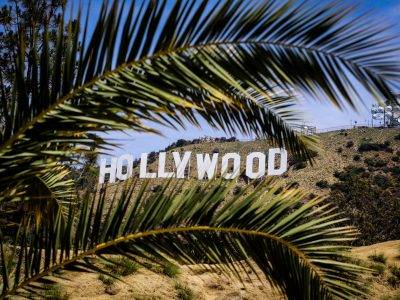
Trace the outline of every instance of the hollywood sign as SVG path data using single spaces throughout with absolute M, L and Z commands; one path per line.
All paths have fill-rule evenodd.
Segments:
M 245 162 L 245 174 L 248 178 L 253 179 L 259 178 L 265 176 L 274 176 L 283 174 L 287 169 L 287 150 L 280 148 L 272 148 L 268 150 L 268 163 L 266 168 L 266 155 L 261 152 L 253 152 L 247 155 Z M 190 159 L 193 154 L 189 151 L 185 151 L 182 157 L 179 152 L 172 152 L 172 158 L 174 162 L 173 172 L 166 171 L 166 166 L 167 152 L 160 152 L 158 158 L 158 168 L 157 172 L 148 172 L 148 153 L 141 153 L 139 172 L 139 178 L 185 178 L 185 172 L 190 164 Z M 115 157 L 111 158 L 111 162 L 106 159 L 101 159 L 100 166 L 99 183 L 104 183 L 106 174 L 109 174 L 109 182 L 114 183 L 116 179 L 125 180 L 133 176 L 133 155 L 125 154 L 119 157 Z M 210 179 L 216 176 L 219 157 L 219 153 L 213 153 L 211 157 L 209 154 L 195 154 L 197 165 L 197 177 L 199 180 L 206 179 Z M 237 177 L 241 174 L 241 156 L 237 153 L 227 153 L 222 156 L 220 170 L 220 174 L 226 179 L 233 179 Z M 279 160 L 279 167 L 275 164 Z

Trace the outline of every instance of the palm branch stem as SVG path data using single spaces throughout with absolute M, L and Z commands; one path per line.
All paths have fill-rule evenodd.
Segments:
M 198 231 L 205 232 L 220 232 L 230 234 L 241 234 L 255 236 L 273 240 L 283 245 L 289 249 L 294 253 L 323 281 L 323 279 L 318 269 L 305 254 L 292 244 L 274 235 L 267 233 L 258 231 L 235 228 L 214 227 L 204 226 L 191 226 L 189 227 L 176 227 L 159 229 L 140 232 L 119 237 L 107 242 L 98 245 L 92 248 L 82 252 L 70 259 L 66 259 L 55 265 L 39 273 L 9 290 L 0 297 L 0 300 L 10 295 L 13 295 L 18 290 L 66 266 L 79 260 L 89 256 L 95 254 L 99 251 L 118 244 L 149 236 L 159 235 L 171 233 L 188 232 L 194 232 Z M 329 285 L 325 287 L 329 290 Z

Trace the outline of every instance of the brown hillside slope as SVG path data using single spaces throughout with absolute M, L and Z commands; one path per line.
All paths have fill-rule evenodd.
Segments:
M 141 268 L 132 274 L 119 277 L 124 282 L 111 281 L 100 277 L 96 274 L 90 273 L 68 273 L 63 276 L 66 280 L 58 280 L 60 283 L 58 288 L 50 290 L 47 299 L 97 300 L 114 299 L 118 300 L 139 299 L 166 299 L 229 300 L 262 299 L 276 300 L 285 299 L 284 296 L 273 290 L 268 282 L 259 282 L 254 274 L 249 272 L 249 277 L 242 284 L 239 280 L 221 275 L 211 271 L 205 272 L 197 266 L 180 266 L 180 273 L 172 278 L 166 275 L 159 269 L 149 270 Z M 378 300 L 398 300 L 400 295 L 400 285 L 393 286 L 389 279 L 392 275 L 391 269 L 394 265 L 400 268 L 400 241 L 392 241 L 369 246 L 354 248 L 353 253 L 354 257 L 361 259 L 360 263 L 364 266 L 381 271 L 374 275 L 365 276 L 365 289 L 370 295 L 359 299 Z M 382 253 L 388 261 L 384 264 L 373 262 L 368 256 Z M 56 299 L 52 293 L 58 294 Z
M 388 161 L 390 166 L 400 166 L 400 162 L 395 162 L 390 159 L 395 156 L 400 156 L 400 155 L 395 153 L 400 150 L 400 140 L 394 139 L 400 133 L 400 129 L 396 128 L 357 128 L 355 129 L 336 131 L 319 134 L 319 150 L 313 166 L 308 165 L 302 169 L 296 169 L 295 165 L 289 166 L 288 172 L 281 177 L 287 184 L 297 182 L 300 187 L 316 194 L 322 195 L 327 193 L 327 191 L 317 187 L 316 182 L 320 180 L 325 180 L 329 183 L 335 182 L 334 171 L 341 171 L 345 167 L 350 165 L 365 166 L 364 159 L 377 156 Z M 210 141 L 199 144 L 194 144 L 171 150 L 167 152 L 166 169 L 167 173 L 173 171 L 173 165 L 172 152 L 175 151 L 181 152 L 188 151 L 192 152 L 190 163 L 190 178 L 197 178 L 197 171 L 196 166 L 195 153 L 211 153 L 214 151 L 219 151 L 219 159 L 217 171 L 220 171 L 221 158 L 225 153 L 234 152 L 241 154 L 242 160 L 242 168 L 244 165 L 244 160 L 247 154 L 256 151 L 267 153 L 269 147 L 268 143 L 262 140 L 255 141 L 219 142 Z M 384 143 L 390 141 L 390 147 L 394 152 L 379 151 L 379 153 L 374 151 L 362 153 L 359 161 L 354 161 L 354 155 L 359 154 L 357 150 L 360 145 L 364 142 Z M 157 170 L 158 160 L 148 165 L 149 172 Z M 354 144 L 350 147 L 348 145 L 349 141 Z M 291 163 L 290 154 L 289 156 L 289 164 Z M 155 180 L 155 185 L 158 181 L 159 180 Z
M 202 272 L 196 267 L 181 266 L 181 273 L 173 278 L 164 275 L 159 270 L 151 271 L 141 268 L 135 273 L 121 278 L 126 283 L 116 282 L 111 283 L 104 279 L 100 280 L 98 275 L 81 273 L 66 275 L 71 280 L 62 282 L 62 293 L 67 293 L 71 299 L 218 299 L 285 299 L 274 291 L 268 283 L 261 284 L 255 280 L 253 284 L 246 280 L 243 286 L 238 280 L 230 278 L 211 272 Z M 395 138 L 400 134 L 400 129 L 354 129 L 320 134 L 320 149 L 313 165 L 298 170 L 293 164 L 281 179 L 287 184 L 297 182 L 301 188 L 308 190 L 312 193 L 321 195 L 329 193 L 329 189 L 320 188 L 315 184 L 321 180 L 326 180 L 330 185 L 338 180 L 333 174 L 337 171 L 342 171 L 346 166 L 353 165 L 369 168 L 365 160 L 371 158 L 384 160 L 389 168 L 400 166 L 399 161 L 395 158 L 400 156 L 400 140 Z M 400 241 L 390 241 L 382 243 L 354 248 L 353 253 L 354 257 L 360 259 L 361 264 L 374 270 L 374 274 L 365 277 L 365 288 L 369 290 L 369 296 L 361 299 L 393 300 L 400 299 L 400 277 L 396 279 L 396 266 L 400 269 Z M 228 152 L 239 152 L 243 157 L 250 152 L 257 151 L 266 152 L 269 146 L 263 141 L 251 141 L 249 142 L 226 142 L 222 143 L 210 142 L 186 146 L 172 151 L 191 151 L 195 153 L 211 153 L 216 150 L 222 155 Z M 358 151 L 359 146 L 364 142 L 383 144 L 389 144 L 386 150 L 362 152 Z M 192 157 L 191 166 L 191 176 L 195 178 L 195 162 Z M 386 260 L 385 264 L 376 260 L 375 256 L 383 256 Z M 167 163 L 167 171 L 172 171 L 172 158 Z M 372 170 L 376 173 L 385 172 L 384 168 Z M 148 167 L 155 170 L 157 161 Z M 156 179 L 152 184 L 156 185 L 162 182 Z M 353 160 L 356 155 L 360 155 L 359 160 Z M 255 274 L 249 274 L 254 280 Z

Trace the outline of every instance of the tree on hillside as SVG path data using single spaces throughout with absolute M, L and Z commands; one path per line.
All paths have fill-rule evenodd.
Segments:
M 137 194 L 133 185 L 129 185 L 120 193 L 116 192 L 112 205 L 104 206 L 106 194 L 102 189 L 95 195 L 86 194 L 80 204 L 71 203 L 72 182 L 68 181 L 64 163 L 83 153 L 91 153 L 90 149 L 105 150 L 114 143 L 97 134 L 113 130 L 134 130 L 140 132 L 159 133 L 152 123 L 179 129 L 189 123 L 199 126 L 201 119 L 228 134 L 239 133 L 268 138 L 272 143 L 285 148 L 301 159 L 310 159 L 310 149 L 315 145 L 313 137 L 298 135 L 289 125 L 299 119 L 294 92 L 325 98 L 338 107 L 355 106 L 361 99 L 357 92 L 359 83 L 376 97 L 391 97 L 390 84 L 400 73 L 391 39 L 381 32 L 380 23 L 373 24 L 365 17 L 354 16 L 352 7 L 342 5 L 326 6 L 294 1 L 261 1 L 250 4 L 246 1 L 218 1 L 214 3 L 203 1 L 145 1 L 130 4 L 115 2 L 104 4 L 92 27 L 87 25 L 94 20 L 78 11 L 68 22 L 62 14 L 54 48 L 54 57 L 50 56 L 51 43 L 48 29 L 33 31 L 35 44 L 31 51 L 32 73 L 26 68 L 26 36 L 18 32 L 18 45 L 13 67 L 12 100 L 19 108 L 3 128 L 0 150 L 0 200 L 3 205 L 12 201 L 32 204 L 37 209 L 26 211 L 13 245 L 7 245 L 3 237 L 0 246 L 3 297 L 26 290 L 36 292 L 39 283 L 62 268 L 78 270 L 98 270 L 91 260 L 93 255 L 106 260 L 105 254 L 121 254 L 131 259 L 150 259 L 159 263 L 171 260 L 187 263 L 199 262 L 199 252 L 222 269 L 259 268 L 273 285 L 292 299 L 314 299 L 349 298 L 356 294 L 360 268 L 343 262 L 345 242 L 354 238 L 355 230 L 346 226 L 332 227 L 332 223 L 341 223 L 329 205 L 314 209 L 322 200 L 317 198 L 295 210 L 306 194 L 299 191 L 281 190 L 272 182 L 267 182 L 248 194 L 239 193 L 230 201 L 225 201 L 230 186 L 222 182 L 212 182 L 204 188 L 196 187 L 180 192 L 180 187 L 166 185 L 153 198 L 146 193 L 146 185 Z M 8 101 L 2 93 L 2 101 Z
M 46 31 L 49 37 L 48 42 L 48 59 L 51 60 L 55 58 L 55 52 L 57 36 L 60 29 L 62 15 L 67 2 L 66 0 L 43 0 L 35 1 L 9 0 L 1 7 L 0 14 L 0 79 L 1 87 L 0 92 L 1 96 L 0 111 L 0 139 L 1 143 L 10 138 L 13 133 L 13 126 L 18 126 L 17 124 L 25 121 L 20 115 L 24 104 L 20 99 L 14 95 L 17 80 L 21 80 L 16 75 L 16 60 L 18 56 L 18 49 L 23 43 L 24 51 L 20 53 L 20 60 L 24 65 L 27 78 L 32 78 L 26 81 L 26 94 L 31 95 L 37 88 L 37 74 L 40 73 L 39 66 L 35 60 L 35 52 L 42 47 L 42 41 L 37 37 Z M 12 211 L 12 215 L 5 213 L 5 218 L 0 218 L 2 223 L 9 224 L 15 222 L 19 223 L 21 216 L 26 210 L 30 211 L 31 203 L 15 202 L 9 202 L 4 205 L 0 205 L 3 212 Z M 26 109 L 25 113 L 29 113 L 33 117 L 37 112 L 38 108 L 34 108 L 36 104 L 32 102 L 30 109 Z M 8 226 L 8 230 L 13 231 L 17 229 Z M 30 182 L 34 185 L 40 185 L 40 182 Z M 51 196 L 51 191 L 48 191 L 47 197 Z M 29 96 L 28 102 L 32 100 Z M 45 192 L 46 188 L 41 191 Z
M 21 41 L 19 39 L 23 38 L 25 50 L 22 54 L 28 78 L 35 78 L 34 74 L 41 71 L 33 69 L 34 65 L 34 52 L 42 47 L 40 39 L 36 38 L 47 29 L 49 37 L 49 53 L 50 59 L 54 59 L 54 51 L 56 39 L 61 23 L 61 15 L 66 5 L 67 0 L 38 0 L 34 1 L 12 0 L 8 0 L 8 3 L 2 6 L 0 12 L 0 78 L 2 90 L 2 102 L 0 106 L 0 128 L 5 129 L 12 129 L 9 123 L 16 120 L 21 103 L 12 101 L 17 99 L 11 96 L 16 79 L 16 66 L 15 61 Z M 37 88 L 33 82 L 27 82 L 26 88 L 28 94 L 32 93 L 32 89 Z M 1 141 L 10 138 L 11 132 L 2 129 Z

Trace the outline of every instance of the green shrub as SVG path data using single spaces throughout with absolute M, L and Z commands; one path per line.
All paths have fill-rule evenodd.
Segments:
M 393 162 L 399 162 L 400 160 L 400 156 L 393 156 L 392 159 Z
M 400 281 L 396 276 L 392 275 L 391 275 L 389 276 L 388 276 L 387 280 L 388 284 L 395 288 L 397 288 L 398 285 L 400 285 Z
M 167 263 L 162 265 L 162 273 L 167 276 L 173 278 L 177 277 L 181 272 L 180 267 L 174 264 L 170 263 Z
M 344 152 L 343 151 L 343 149 L 344 148 L 341 147 L 337 148 L 337 152 L 340 153 Z
M 380 254 L 374 253 L 376 254 L 369 255 L 368 258 L 373 261 L 379 263 L 386 264 L 387 259 L 384 254 L 385 253 L 378 253 Z
M 70 296 L 66 293 L 62 292 L 60 287 L 58 285 L 54 284 L 45 284 L 43 288 L 44 288 L 45 291 L 44 294 L 45 299 L 58 300 L 69 300 L 70 298 Z
M 178 294 L 178 299 L 185 300 L 190 300 L 194 299 L 194 292 L 188 287 L 187 286 L 180 283 L 176 283 L 175 286 L 175 288 Z
M 389 268 L 390 272 L 400 280 L 400 267 L 393 265 L 391 266 L 389 266 Z
M 317 196 L 313 193 L 311 193 L 308 195 L 308 199 L 310 199 L 310 200 L 315 198 Z
M 294 188 L 294 189 L 299 187 L 301 185 L 296 181 L 294 181 L 287 184 L 288 189 L 289 188 Z
M 329 187 L 329 183 L 325 180 L 321 180 L 316 182 L 316 186 L 322 189 L 328 188 Z
M 370 265 L 369 264 L 369 268 L 373 270 L 372 273 L 375 276 L 379 276 L 383 274 L 385 270 L 385 266 L 383 264 L 379 263 L 374 263 Z
M 296 163 L 293 168 L 294 170 L 298 170 L 306 168 L 307 164 L 305 162 L 301 161 L 297 163 Z
M 349 141 L 346 143 L 346 147 L 349 148 L 353 147 L 354 146 L 354 142 L 353 141 Z
M 116 280 L 115 278 L 102 274 L 99 274 L 98 279 L 103 282 L 106 286 L 110 286 L 114 284 Z
M 343 171 L 338 171 L 337 169 L 334 173 L 334 176 L 339 179 L 339 180 L 344 181 L 354 176 L 360 175 L 360 176 L 364 177 L 368 177 L 368 173 L 367 175 L 366 170 L 364 167 L 351 166 L 347 166 Z
M 136 272 L 140 268 L 139 264 L 132 260 L 124 256 L 121 256 L 116 259 L 112 259 L 111 262 L 106 265 L 106 266 L 109 270 L 113 272 L 113 275 L 124 276 L 130 275 Z
M 400 174 L 400 167 L 398 166 L 396 166 L 392 168 L 391 167 L 390 171 L 393 177 L 394 176 L 399 176 Z
M 373 167 L 382 167 L 386 166 L 388 162 L 384 160 L 377 158 L 366 158 L 364 161 L 368 166 Z
M 233 191 L 233 195 L 237 195 L 242 191 L 242 187 L 240 186 L 236 186 Z
M 158 192 L 161 192 L 162 190 L 162 185 L 157 185 L 151 190 L 156 193 Z
M 385 189 L 391 185 L 390 179 L 387 176 L 379 174 L 375 176 L 374 176 L 373 180 L 375 184 L 384 189 Z
M 313 158 L 317 157 L 319 155 L 318 151 L 313 150 L 309 150 L 308 152 L 310 157 Z
M 372 143 L 368 142 L 362 142 L 358 149 L 359 152 L 376 151 L 383 151 L 387 149 L 390 144 L 389 142 L 389 145 L 385 144 Z
M 400 134 L 398 134 L 393 138 L 396 140 L 400 140 Z
M 306 160 L 295 157 L 291 157 L 288 161 L 289 166 L 293 166 L 293 169 L 296 170 L 302 169 L 306 168 L 307 164 L 307 162 Z M 319 154 L 317 151 L 311 150 L 307 152 L 309 153 L 310 158 L 314 158 L 318 156 Z
M 359 154 L 355 154 L 353 157 L 354 162 L 355 161 L 359 161 L 361 157 Z

